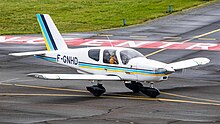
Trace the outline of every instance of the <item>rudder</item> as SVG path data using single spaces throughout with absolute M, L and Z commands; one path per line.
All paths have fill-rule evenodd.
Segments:
M 65 42 L 57 28 L 54 23 L 50 16 L 47 14 L 36 14 L 39 24 L 41 28 L 41 30 L 43 35 L 47 50 L 49 51 L 58 50 L 67 50 L 68 48 Z

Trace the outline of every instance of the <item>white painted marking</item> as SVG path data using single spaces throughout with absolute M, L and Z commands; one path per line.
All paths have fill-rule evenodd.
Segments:
M 172 45 L 178 44 L 182 44 L 184 43 L 174 42 L 164 42 L 162 43 L 166 45 L 163 45 L 157 48 L 164 48 L 168 47 Z
M 126 47 L 124 46 L 133 47 L 140 47 L 140 46 L 153 43 L 154 42 L 150 42 L 144 41 L 146 42 L 140 42 L 136 44 L 135 41 L 125 41 L 127 42 L 123 42 L 114 46 L 119 47 Z
M 205 43 L 198 43 L 196 44 L 195 44 L 186 48 L 187 49 L 191 49 L 200 48 L 202 50 L 209 50 L 209 47 L 213 47 L 217 46 L 217 44 Z
M 113 40 L 90 40 L 92 41 L 85 42 L 80 45 L 91 46 L 102 46 L 103 43 L 108 42 L 113 42 Z

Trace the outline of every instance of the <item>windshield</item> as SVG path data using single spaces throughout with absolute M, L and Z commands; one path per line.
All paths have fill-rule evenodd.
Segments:
M 143 57 L 143 55 L 137 51 L 133 50 L 124 50 L 120 52 L 120 56 L 123 64 L 127 64 L 128 63 L 130 59 L 138 57 Z

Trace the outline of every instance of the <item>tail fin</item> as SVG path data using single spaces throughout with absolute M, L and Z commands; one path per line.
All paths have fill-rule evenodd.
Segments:
M 58 30 L 50 16 L 47 14 L 38 14 L 36 15 L 43 35 L 47 50 L 49 51 L 58 50 L 64 50 L 68 49 L 67 45 L 66 44 Z

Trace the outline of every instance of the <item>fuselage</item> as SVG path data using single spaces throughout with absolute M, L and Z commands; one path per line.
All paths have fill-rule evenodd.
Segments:
M 111 75 L 115 75 L 121 78 L 122 80 L 127 81 L 145 81 L 149 82 L 154 81 L 158 81 L 167 80 L 169 75 L 170 74 L 174 72 L 174 70 L 165 63 L 145 58 L 142 54 L 137 51 L 133 49 L 128 48 L 108 47 L 90 47 L 88 48 L 84 48 L 70 49 L 63 51 L 52 51 L 48 53 L 47 53 L 43 56 L 36 56 L 39 58 L 67 66 L 77 69 L 80 73 L 94 74 Z

